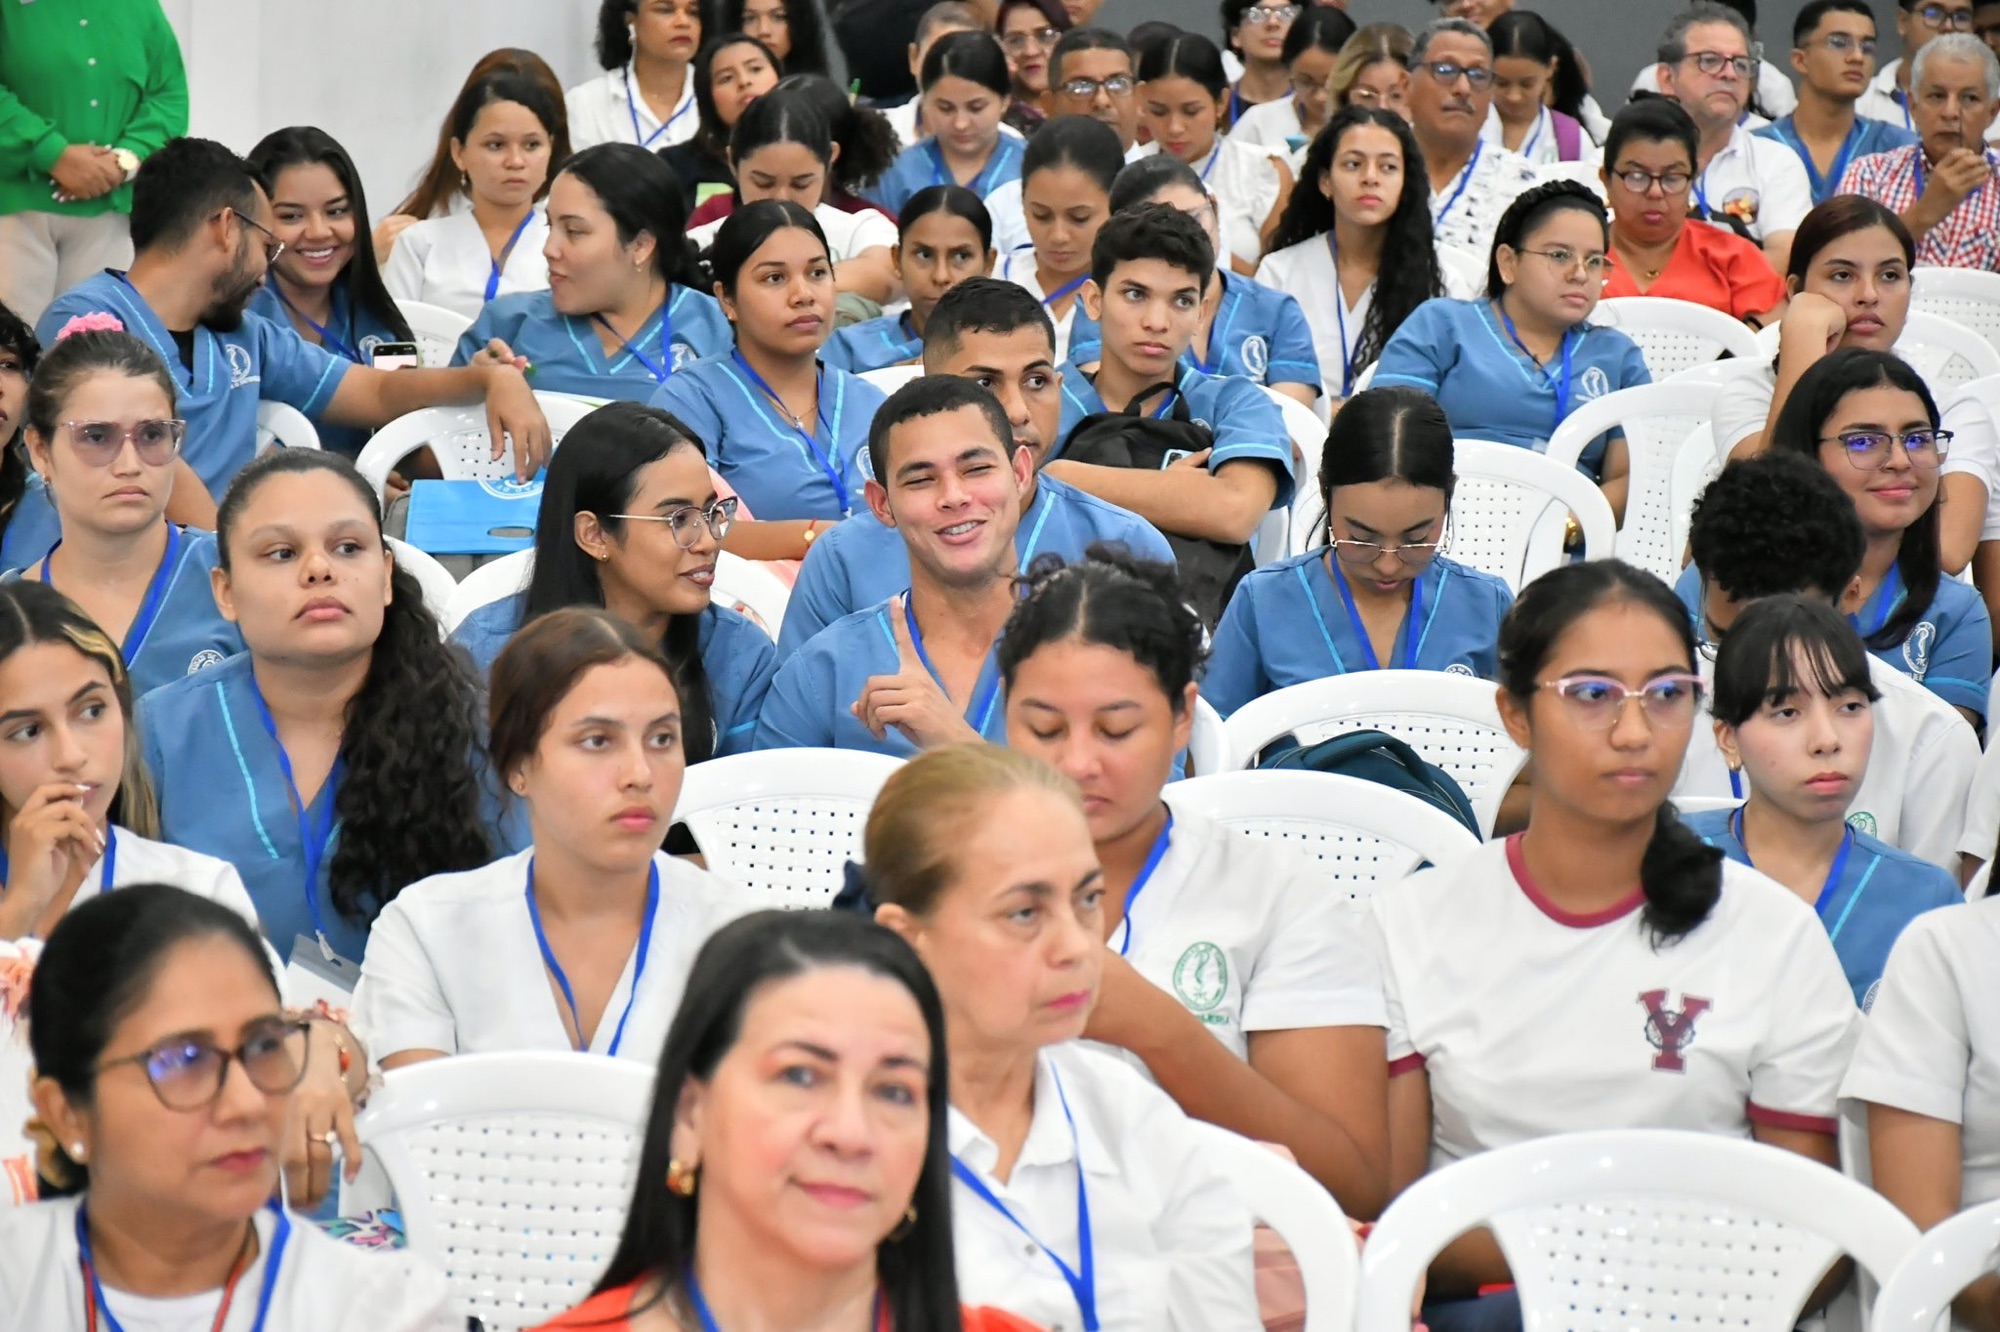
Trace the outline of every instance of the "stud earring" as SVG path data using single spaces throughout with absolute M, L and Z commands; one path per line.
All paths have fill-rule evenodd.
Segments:
M 907 1237 L 913 1230 L 918 1214 L 917 1207 L 913 1203 L 907 1210 L 900 1222 L 886 1237 L 886 1242 L 893 1243 L 899 1242 Z
M 79 1141 L 70 1145 L 68 1154 L 72 1161 L 80 1164 L 84 1162 L 86 1155 L 86 1148 L 84 1143 Z
M 683 1197 L 692 1197 L 696 1191 L 697 1179 L 697 1167 L 674 1158 L 669 1160 L 666 1178 L 666 1185 L 671 1192 Z

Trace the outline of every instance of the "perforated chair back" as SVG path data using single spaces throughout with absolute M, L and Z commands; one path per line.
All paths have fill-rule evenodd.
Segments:
M 1941 392 L 1959 387 L 1971 381 L 2000 373 L 2000 351 L 1973 329 L 1937 314 L 1913 307 L 1908 313 L 1904 331 L 1893 348 L 1924 372 L 1933 389 Z M 1781 326 L 1773 323 L 1758 334 L 1760 353 L 1767 364 L 1779 351 Z M 1971 270 L 1952 270 L 1955 274 Z
M 389 474 L 405 455 L 429 445 L 445 480 L 471 479 L 511 485 L 514 480 L 514 456 L 511 441 L 496 460 L 492 455 L 485 406 L 427 407 L 391 421 L 371 437 L 356 460 L 356 466 L 382 496 Z M 535 395 L 557 445 L 572 426 L 595 408 L 581 400 L 563 395 L 541 394 Z
M 272 447 L 320 449 L 322 445 L 313 422 L 301 412 L 288 404 L 271 400 L 261 400 L 257 408 L 256 448 L 259 453 Z
M 1750 1332 L 1788 1332 L 1814 1285 L 1840 1252 L 1879 1278 L 1893 1270 L 1917 1241 L 1917 1229 L 1890 1202 L 1837 1172 L 1784 1149 L 1715 1134 L 1643 1129 L 1562 1134 L 1488 1151 L 1448 1165 L 1417 1181 L 1383 1214 L 1364 1249 L 1356 1326 L 1365 1329 L 1408 1328 L 1415 1283 L 1434 1256 L 1452 1239 L 1479 1225 L 1494 1230 L 1520 1295 L 1524 1326 L 1579 1332 L 1667 1332 L 1671 1329 L 1726 1328 Z
M 2000 274 L 1973 269 L 1921 266 L 1911 269 L 1911 311 L 1946 319 L 1977 334 L 1990 345 L 2000 348 Z
M 650 1064 L 563 1051 L 459 1055 L 389 1071 L 355 1124 L 365 1150 L 377 1159 L 394 1189 L 411 1249 L 446 1272 L 458 1308 L 495 1332 L 535 1326 L 582 1302 L 617 1244 L 630 1202 L 656 1072 Z
M 1656 382 L 1696 366 L 1717 361 L 1722 355 L 1755 359 L 1759 353 L 1755 334 L 1748 326 L 1720 311 L 1686 301 L 1655 297 L 1637 296 L 1601 300 L 1591 315 L 1591 323 L 1617 328 L 1639 346 L 1650 374 Z
M 750 616 L 774 641 L 778 635 L 788 603 L 790 588 L 764 564 L 718 551 L 713 584 L 710 590 L 712 602 Z
M 1197 694 L 1188 752 L 1193 775 L 1209 775 L 1230 770 L 1232 766 L 1225 723 L 1217 710 Z
M 458 583 L 444 617 L 449 634 L 471 613 L 480 607 L 524 591 L 532 578 L 535 552 L 531 548 L 501 556 L 475 569 Z
M 445 623 L 458 590 L 458 584 L 449 571 L 432 556 L 402 540 L 392 537 L 385 537 L 396 565 L 413 575 L 421 588 L 425 605 L 439 621 L 441 632 L 448 633 L 450 629 Z
M 1350 1332 L 1359 1273 L 1359 1255 L 1350 1224 L 1325 1188 L 1299 1167 L 1269 1147 L 1213 1124 L 1194 1120 L 1192 1129 L 1202 1139 L 1206 1155 L 1229 1179 L 1255 1219 L 1279 1233 L 1299 1266 L 1305 1293 L 1305 1332 Z
M 1564 561 L 1563 538 L 1567 515 L 1574 513 L 1582 530 L 1584 558 L 1605 558 L 1614 552 L 1617 526 L 1608 502 L 1589 477 L 1530 449 L 1507 444 L 1462 439 L 1455 441 L 1455 483 L 1447 554 L 1459 562 L 1500 577 L 1517 593 L 1528 582 Z
M 715 758 L 688 771 L 675 818 L 686 824 L 703 852 L 708 869 L 728 880 L 765 891 L 773 908 L 813 909 L 827 906 L 842 886 L 846 861 L 861 861 L 862 833 L 876 793 L 903 760 L 862 751 L 798 748 L 762 751 Z
M 1574 467 L 1586 446 L 1609 430 L 1623 430 L 1629 461 L 1629 479 L 1623 524 L 1618 529 L 1615 546 L 1617 557 L 1651 571 L 1671 583 L 1681 568 L 1681 547 L 1673 541 L 1675 518 L 1673 484 L 1679 460 L 1690 437 L 1709 426 L 1712 406 L 1719 391 L 1713 384 L 1677 383 L 1640 386 L 1611 393 L 1577 407 L 1557 429 L 1546 450 L 1550 461 Z
M 421 363 L 426 368 L 448 368 L 455 354 L 458 343 L 473 322 L 457 311 L 419 301 L 398 299 L 396 304 L 412 331 L 418 344 Z
M 1926 1231 L 1887 1278 L 1874 1302 L 1871 1326 L 1874 1332 L 1944 1332 L 1949 1327 L 1950 1303 L 1972 1282 L 2000 1267 L 2000 1202 L 1990 1202 L 1965 1210 Z
M 1492 682 L 1434 671 L 1377 670 L 1334 676 L 1277 690 L 1243 705 L 1224 722 L 1231 760 L 1238 765 L 1250 765 L 1270 742 L 1290 733 L 1303 745 L 1359 730 L 1376 729 L 1400 739 L 1451 776 L 1465 792 L 1485 833 L 1490 834 L 1502 800 L 1526 761 L 1527 752 L 1513 742 L 1502 724 Z
M 1675 458 L 1669 486 L 1671 525 L 1668 546 L 1673 553 L 1673 571 L 1666 581 L 1673 582 L 1679 575 L 1681 554 L 1685 552 L 1690 533 L 1692 507 L 1709 482 L 1719 474 L 1724 464 L 1714 442 L 1712 425 L 1705 423 L 1690 435 Z
M 882 390 L 883 394 L 891 394 L 913 380 L 922 377 L 925 373 L 922 364 L 900 364 L 859 372 L 858 377 Z

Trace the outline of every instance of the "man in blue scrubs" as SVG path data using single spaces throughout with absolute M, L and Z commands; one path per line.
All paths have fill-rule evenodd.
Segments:
M 511 365 L 389 371 L 357 366 L 299 337 L 290 326 L 247 311 L 281 246 L 271 233 L 272 207 L 243 159 L 221 144 L 192 137 L 172 140 L 144 163 L 134 181 L 131 226 L 136 256 L 128 273 L 101 272 L 56 298 L 36 329 L 44 345 L 52 345 L 66 324 L 78 316 L 109 313 L 156 352 L 177 380 L 178 412 L 189 424 L 168 516 L 174 521 L 212 529 L 216 499 L 256 450 L 256 411 L 260 398 L 286 402 L 315 420 L 372 428 L 424 407 L 485 401 L 497 458 L 505 435 L 513 436 L 517 469 L 524 478 L 538 471 L 551 446 L 550 430 L 519 367 Z
M 1054 332 L 1046 310 L 1034 296 L 1015 283 L 984 277 L 967 279 L 940 299 L 927 325 L 924 352 L 926 374 L 959 376 L 983 385 L 996 396 L 1032 466 L 1039 468 L 1056 438 L 1060 417 L 1062 376 L 1054 364 Z M 868 511 L 858 512 L 819 536 L 809 548 L 792 591 L 777 644 L 780 662 L 830 623 L 862 607 L 877 605 L 909 584 L 910 568 L 902 537 Z M 1162 535 L 1142 518 L 1058 480 L 1030 473 L 1022 498 L 1022 513 L 1015 539 L 1018 568 L 1025 570 L 1038 554 L 1052 553 L 1074 562 L 1096 542 L 1120 543 L 1142 558 L 1171 563 L 1174 555 Z
M 1028 450 L 1016 446 L 1005 414 L 990 392 L 967 379 L 942 375 L 919 378 L 903 387 L 877 411 L 868 444 L 877 476 L 866 481 L 867 505 L 881 523 L 896 530 L 905 544 L 910 573 L 907 591 L 836 621 L 796 651 L 774 677 L 761 712 L 753 748 L 816 747 L 856 749 L 902 756 L 946 744 L 984 740 L 1004 744 L 1005 718 L 995 646 L 1014 604 L 1015 535 L 1032 466 Z

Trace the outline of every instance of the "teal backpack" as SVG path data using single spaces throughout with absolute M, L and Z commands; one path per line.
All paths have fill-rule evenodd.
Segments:
M 1256 766 L 1260 769 L 1282 770 L 1296 769 L 1335 774 L 1371 781 L 1410 795 L 1453 817 L 1477 838 L 1484 838 L 1477 817 L 1462 788 L 1447 772 L 1422 758 L 1410 745 L 1384 732 L 1370 729 L 1350 732 L 1307 745 L 1292 744 L 1287 736 L 1265 749 Z

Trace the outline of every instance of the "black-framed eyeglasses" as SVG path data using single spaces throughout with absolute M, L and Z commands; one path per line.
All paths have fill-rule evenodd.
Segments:
M 1896 446 L 1901 448 L 1913 468 L 1928 470 L 1937 468 L 1947 455 L 1954 432 L 1933 428 L 1897 433 L 1866 431 L 1853 431 L 1820 438 L 1819 443 L 1836 442 L 1843 446 L 1843 455 L 1853 467 L 1863 470 L 1879 470 L 1888 463 Z
M 1002 46 L 1008 51 L 1018 53 L 1033 47 L 1046 49 L 1052 47 L 1061 36 L 1054 27 L 1044 26 L 1034 29 L 1007 33 L 1001 39 Z
M 1958 31 L 1971 31 L 1973 24 L 1973 9 L 1969 7 L 1956 8 L 1934 3 L 1921 5 L 1913 12 L 1928 27 L 1941 31 L 1948 27 Z
M 105 421 L 65 421 L 61 423 L 80 459 L 89 465 L 102 467 L 111 465 L 122 452 L 126 443 L 130 441 L 142 463 L 158 466 L 171 462 L 178 453 L 187 428 L 186 420 L 174 418 L 139 421 L 128 426 Z
M 1480 90 L 1490 88 L 1494 81 L 1494 73 L 1490 68 L 1464 66 L 1452 61 L 1424 62 L 1418 67 L 1439 83 L 1448 86 L 1456 82 L 1460 77 L 1464 77 L 1473 89 Z
M 1635 168 L 1615 173 L 1615 177 L 1632 193 L 1644 195 L 1656 186 L 1668 197 L 1684 194 L 1692 182 L 1692 173 L 1684 171 L 1670 171 L 1656 174 Z
M 265 237 L 264 247 L 268 263 L 273 263 L 286 249 L 286 243 L 281 240 L 267 227 L 243 213 L 235 212 L 234 215 L 240 223 L 257 231 Z
M 1706 689 L 1698 674 L 1674 673 L 1655 677 L 1636 689 L 1606 676 L 1578 674 L 1539 683 L 1537 687 L 1555 692 L 1578 723 L 1589 729 L 1608 729 L 1617 724 L 1629 699 L 1638 698 L 1645 719 L 1653 728 L 1689 728 Z
M 706 508 L 691 505 L 683 506 L 663 514 L 646 514 L 624 513 L 604 515 L 616 519 L 665 523 L 676 544 L 683 549 L 692 549 L 704 527 L 716 542 L 721 542 L 733 525 L 740 503 L 737 497 L 732 496 L 719 499 Z
M 1106 79 L 1075 78 L 1067 79 L 1059 85 L 1062 92 L 1069 96 L 1079 98 L 1094 98 L 1100 90 L 1113 98 L 1131 95 L 1136 88 L 1136 79 L 1127 75 L 1114 75 Z
M 1714 51 L 1688 52 L 1682 57 L 1682 61 L 1692 61 L 1700 72 L 1713 76 L 1721 75 L 1727 68 L 1739 79 L 1748 81 L 1758 73 L 1761 56 L 1754 50 L 1750 55 L 1730 56 Z
M 99 1063 L 97 1073 L 129 1064 L 140 1066 L 162 1104 L 173 1111 L 196 1111 L 211 1105 L 221 1094 L 231 1061 L 239 1063 L 255 1089 L 267 1095 L 284 1095 L 295 1089 L 304 1077 L 308 1044 L 308 1023 L 273 1017 L 253 1023 L 236 1049 L 224 1049 L 204 1036 L 191 1034 L 174 1036 L 136 1054 Z

